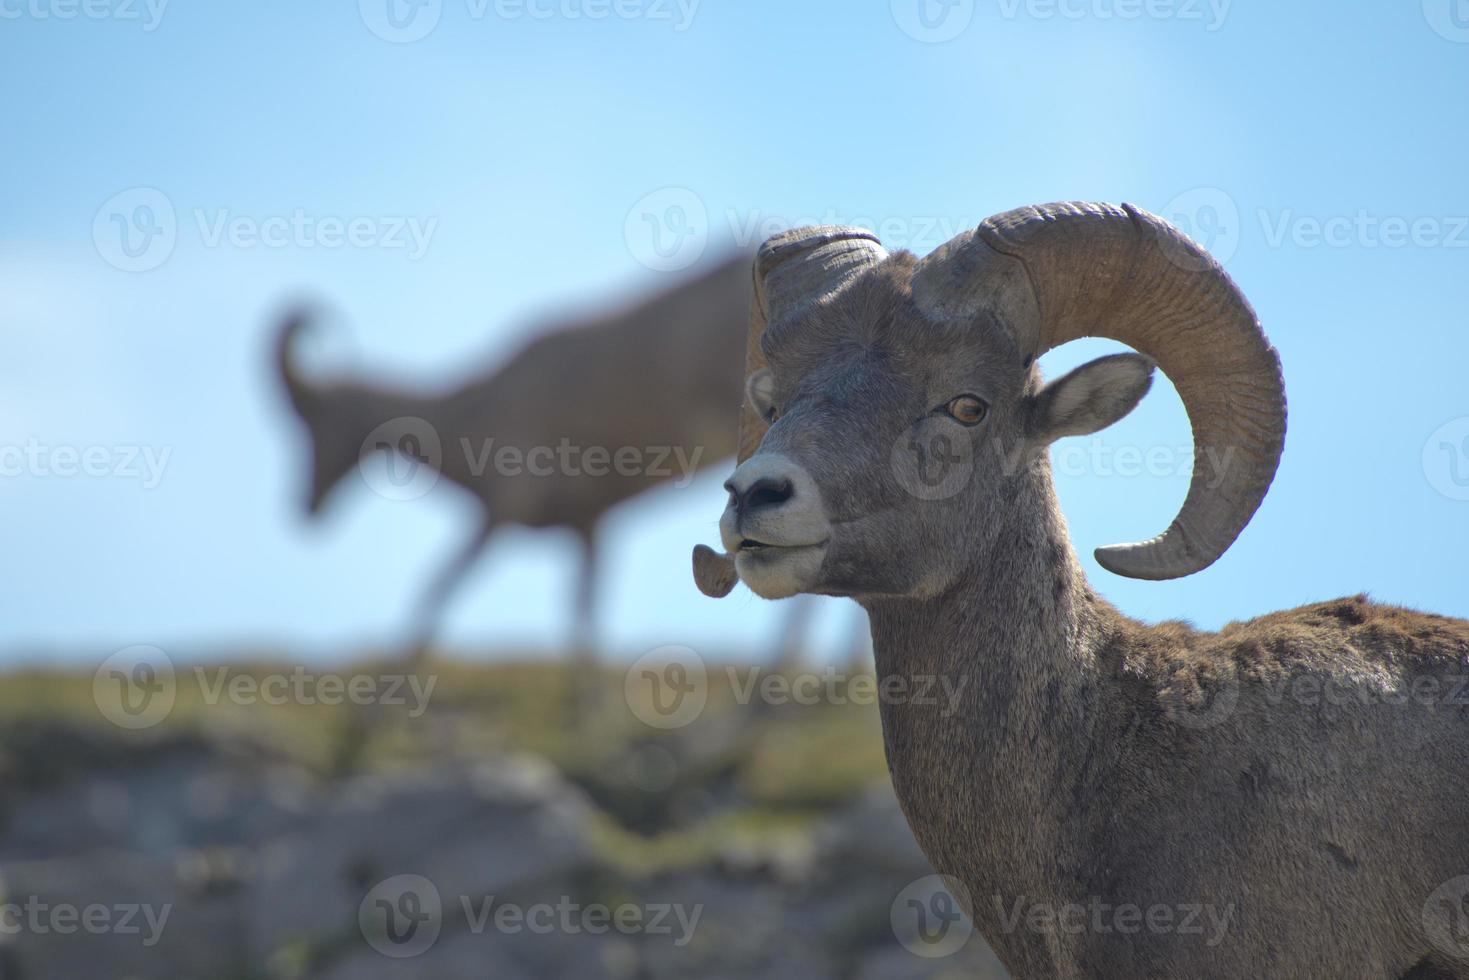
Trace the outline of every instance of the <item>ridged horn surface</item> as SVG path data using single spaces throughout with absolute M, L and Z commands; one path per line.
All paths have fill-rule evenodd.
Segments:
M 956 238 L 924 260 L 914 278 L 914 296 L 928 315 L 950 319 L 990 318 L 1009 329 L 1020 353 L 1036 357 L 1066 342 L 1090 335 L 1121 341 L 1153 359 L 1174 384 L 1188 412 L 1194 436 L 1195 467 L 1187 497 L 1178 515 L 1162 534 L 1148 541 L 1097 549 L 1097 562 L 1116 574 L 1143 579 L 1170 579 L 1198 572 L 1218 559 L 1250 521 L 1273 481 L 1285 440 L 1286 404 L 1280 361 L 1247 300 L 1220 265 L 1201 247 L 1165 220 L 1130 205 L 1063 203 L 1017 209 L 991 218 L 976 230 Z

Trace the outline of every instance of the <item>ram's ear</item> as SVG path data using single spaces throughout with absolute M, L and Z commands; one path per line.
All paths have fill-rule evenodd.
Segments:
M 746 381 L 746 398 L 759 417 L 767 421 L 772 418 L 774 402 L 774 380 L 770 368 L 762 368 L 749 375 Z
M 1047 444 L 1062 437 L 1091 434 L 1115 423 L 1133 410 L 1151 386 L 1154 363 L 1141 355 L 1126 353 L 1101 358 L 1083 365 L 1046 386 L 1030 400 L 1028 430 L 1031 438 L 1038 443 Z

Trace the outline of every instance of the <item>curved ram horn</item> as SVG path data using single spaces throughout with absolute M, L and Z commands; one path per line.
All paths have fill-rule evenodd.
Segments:
M 746 357 L 746 378 L 767 365 L 760 342 L 772 317 L 788 316 L 806 304 L 817 302 L 841 291 L 855 275 L 885 260 L 888 255 L 873 233 L 859 228 L 823 226 L 794 229 L 768 240 L 760 249 L 755 262 L 753 293 Z M 745 399 L 741 410 L 738 462 L 744 461 L 756 451 L 769 425 Z
M 1098 548 L 1097 562 L 1114 573 L 1140 579 L 1170 579 L 1198 572 L 1219 558 L 1252 518 L 1274 478 L 1285 439 L 1286 407 L 1279 357 L 1262 331 L 1253 309 L 1221 266 L 1206 251 L 1166 221 L 1130 205 L 1063 203 L 1018 209 L 988 219 L 979 229 L 956 238 L 923 261 L 913 280 L 914 297 L 928 315 L 946 319 L 989 317 L 1009 327 L 1021 357 L 1037 357 L 1060 344 L 1089 335 L 1123 342 L 1155 360 L 1178 389 L 1194 429 L 1195 467 L 1188 495 L 1177 517 L 1163 534 L 1147 542 Z

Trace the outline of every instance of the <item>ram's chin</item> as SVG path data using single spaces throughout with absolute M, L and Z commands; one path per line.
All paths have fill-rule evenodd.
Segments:
M 817 583 L 825 554 L 825 545 L 796 547 L 764 547 L 756 549 L 743 549 L 736 555 L 736 566 L 740 579 L 756 594 L 767 599 L 783 599 L 800 593 L 813 591 Z

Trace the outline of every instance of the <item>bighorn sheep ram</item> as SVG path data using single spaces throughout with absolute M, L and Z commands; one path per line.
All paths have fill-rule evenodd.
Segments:
M 1230 459 L 1221 478 L 1198 464 L 1182 510 L 1164 534 L 1144 543 L 1098 549 L 1098 563 L 1116 574 L 1159 581 L 1204 570 L 1233 543 L 1265 496 L 1282 452 L 1287 412 L 1279 361 L 1248 302 L 1214 259 L 1165 221 L 1131 206 L 1056 204 L 1002 213 L 922 259 L 885 251 L 869 232 L 844 228 L 803 229 L 771 239 L 757 256 L 740 457 L 719 531 L 730 556 L 696 548 L 695 576 L 707 594 L 726 594 L 738 577 L 768 599 L 806 592 L 855 597 L 870 613 L 879 675 L 897 691 L 918 689 L 923 677 L 972 677 L 955 712 L 884 697 L 880 715 L 892 781 L 918 842 L 1016 979 L 1468 978 L 1469 808 L 1469 623 L 1352 598 L 1281 612 L 1206 634 L 1178 621 L 1151 627 L 1125 617 L 1089 587 L 1067 536 L 1044 447 L 1061 436 L 1091 434 L 1126 415 L 1148 390 L 1155 362 L 1175 383 L 1192 421 L 1197 459 Z M 1142 353 L 1103 357 L 1043 386 L 1035 358 L 1082 335 L 1114 338 Z M 941 462 L 960 474 L 950 482 L 914 475 Z M 1195 917 L 1220 924 L 1219 932 L 1185 927 Z
M 478 530 L 433 582 L 420 604 L 415 653 L 422 655 L 442 610 L 497 528 L 506 524 L 571 528 L 581 543 L 582 558 L 576 594 L 576 650 L 589 654 L 596 568 L 596 527 L 608 509 L 643 490 L 734 454 L 735 444 L 728 418 L 741 402 L 742 380 L 738 358 L 745 339 L 750 277 L 748 256 L 735 257 L 615 314 L 571 321 L 538 337 L 497 370 L 446 392 L 412 392 L 356 380 L 308 380 L 292 352 L 308 320 L 300 313 L 286 318 L 275 344 L 278 369 L 293 406 L 310 433 L 312 466 L 306 510 L 317 515 L 334 488 L 370 454 L 404 448 L 472 494 L 483 510 Z M 439 450 L 431 453 L 411 442 L 398 446 L 398 436 L 421 436 L 426 423 Z M 388 438 L 365 444 L 375 432 Z M 576 451 L 574 458 L 560 452 L 563 446 Z M 517 455 L 499 457 L 508 447 Z

